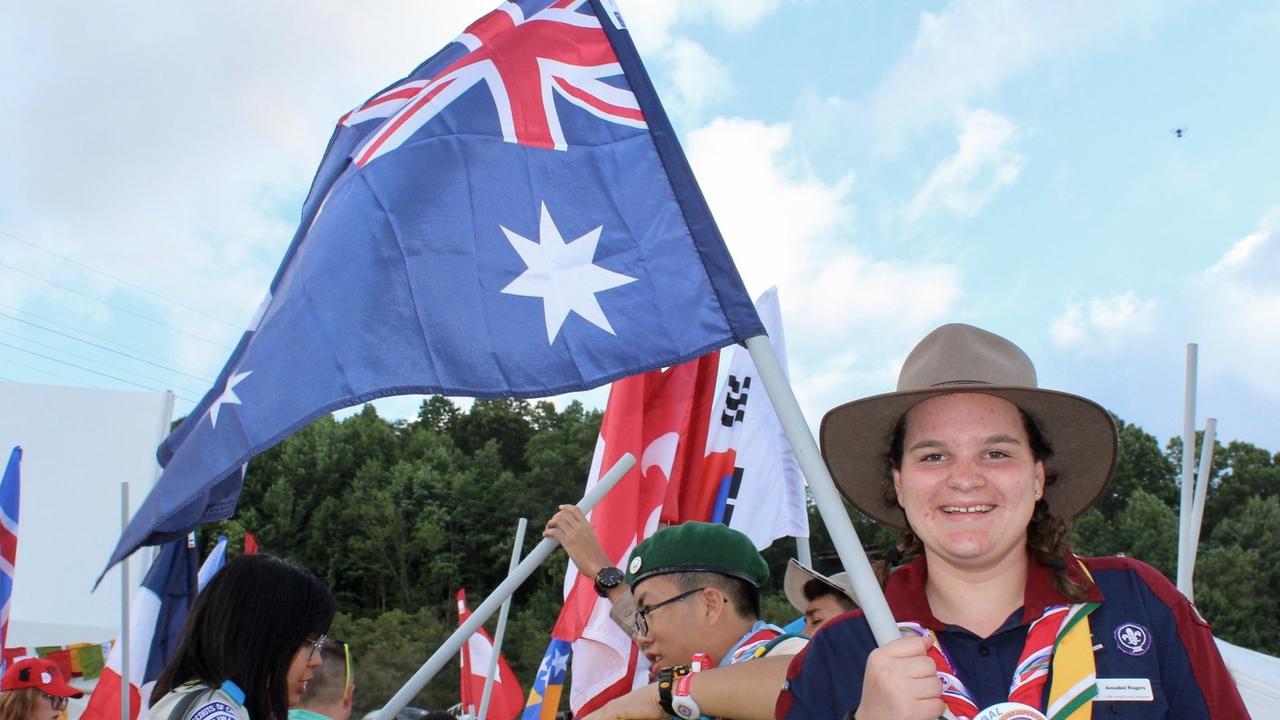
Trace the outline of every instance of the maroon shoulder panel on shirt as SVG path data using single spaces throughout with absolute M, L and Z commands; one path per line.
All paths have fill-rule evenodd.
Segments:
M 1160 572 L 1146 563 L 1132 558 L 1111 556 L 1083 559 L 1089 570 L 1121 570 L 1135 573 L 1170 611 L 1174 618 L 1179 637 L 1189 657 L 1193 676 L 1200 688 L 1212 718 L 1249 718 L 1248 713 L 1235 682 L 1227 669 L 1212 635 L 1209 623 L 1200 615 L 1191 602 Z

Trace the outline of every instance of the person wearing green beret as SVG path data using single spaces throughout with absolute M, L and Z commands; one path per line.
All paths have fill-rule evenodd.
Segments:
M 584 516 L 574 506 L 562 506 L 543 534 L 559 539 L 581 573 L 596 578 L 596 590 L 614 603 L 613 619 L 617 622 L 629 617 L 630 633 L 651 664 L 658 682 L 643 689 L 666 714 L 686 718 L 700 717 L 700 710 L 688 691 L 690 665 L 704 655 L 711 666 L 728 666 L 759 658 L 785 663 L 808 642 L 760 619 L 759 591 L 769 578 L 768 565 L 747 536 L 722 524 L 690 522 L 661 529 L 634 549 L 622 570 L 610 567 Z

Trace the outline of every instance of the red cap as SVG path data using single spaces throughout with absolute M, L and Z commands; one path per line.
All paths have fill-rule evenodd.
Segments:
M 51 696 L 80 698 L 84 693 L 70 685 L 63 679 L 60 669 L 54 662 L 40 658 L 27 658 L 10 664 L 0 679 L 0 690 L 8 691 L 26 688 L 36 688 Z

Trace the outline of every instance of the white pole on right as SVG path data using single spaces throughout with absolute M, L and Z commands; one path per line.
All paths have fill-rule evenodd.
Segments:
M 1182 464 L 1176 581 L 1177 589 L 1190 598 L 1192 570 L 1191 561 L 1191 534 L 1195 473 L 1195 428 L 1197 361 L 1198 345 L 1188 342 L 1186 352 L 1186 366 L 1182 447 Z
M 130 604 L 131 594 L 129 584 L 129 573 L 130 559 L 126 558 L 123 562 L 119 563 L 121 582 L 121 628 L 119 640 L 120 650 L 121 716 L 121 720 L 130 720 L 130 694 L 128 690 L 130 681 Z M 129 502 L 129 481 L 121 481 L 121 509 L 122 533 L 127 528 L 130 513 Z
M 745 343 L 810 489 L 813 493 L 824 524 L 827 528 L 844 569 L 848 573 L 853 589 L 877 643 L 883 645 L 900 637 L 897 625 L 877 579 L 815 441 L 768 337 L 761 335 L 746 339 Z
M 1212 465 L 1216 435 L 1216 418 L 1206 418 L 1206 425 L 1200 455 L 1192 513 L 1192 526 L 1190 534 L 1188 565 L 1191 569 L 1186 596 L 1194 602 L 1194 572 L 1208 488 Z

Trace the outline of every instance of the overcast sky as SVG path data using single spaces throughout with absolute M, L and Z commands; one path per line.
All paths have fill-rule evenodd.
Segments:
M 1025 2 L 1010 0 L 856 3 L 845 0 L 618 0 L 752 295 L 779 286 L 794 381 L 811 424 L 837 402 L 891 389 L 903 356 L 926 331 L 948 320 L 974 323 L 1007 336 L 1030 352 L 1045 386 L 1085 394 L 1164 439 L 1180 431 L 1185 342 L 1200 342 L 1200 420 L 1215 415 L 1220 434 L 1280 450 L 1280 328 L 1280 93 L 1280 5 L 1275 2 Z M 204 394 L 261 298 L 293 232 L 303 196 L 338 116 L 418 65 L 496 1 L 127 3 L 9 2 L 0 10 L 0 138 L 0 379 L 21 382 L 177 390 L 181 414 Z M 412 414 L 417 398 L 381 403 L 384 415 Z

